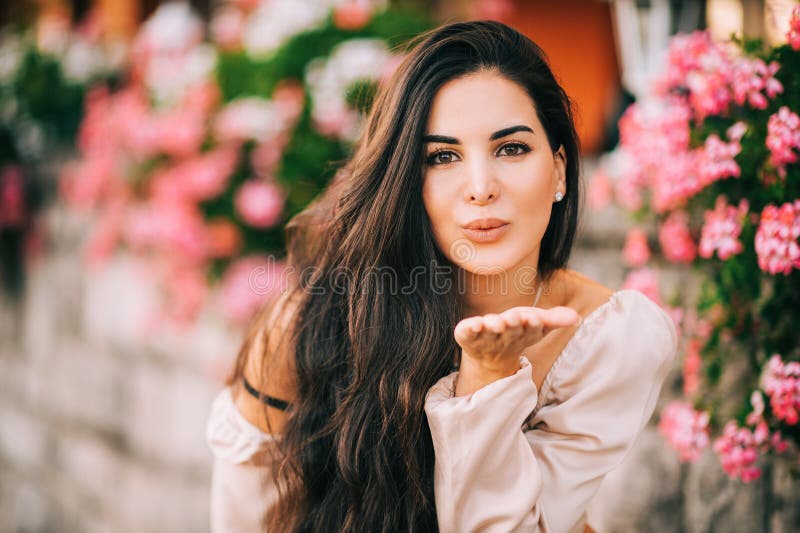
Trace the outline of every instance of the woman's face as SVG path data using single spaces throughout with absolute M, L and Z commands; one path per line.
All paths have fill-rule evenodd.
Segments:
M 423 199 L 439 249 L 457 266 L 473 273 L 508 272 L 522 266 L 537 267 L 541 240 L 548 224 L 556 191 L 566 194 L 564 149 L 554 153 L 536 113 L 534 102 L 522 87 L 495 72 L 479 72 L 449 81 L 435 95 L 424 138 Z M 469 229 L 470 222 L 476 226 L 495 226 L 497 229 Z

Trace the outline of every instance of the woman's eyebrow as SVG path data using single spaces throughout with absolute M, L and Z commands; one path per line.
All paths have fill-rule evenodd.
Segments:
M 489 140 L 492 141 L 509 135 L 516 132 L 523 131 L 534 133 L 530 127 L 523 125 L 517 125 L 499 130 L 491 134 Z M 455 145 L 461 144 L 457 138 L 453 137 L 438 135 L 425 135 L 423 138 L 423 143 L 432 143 L 457 144 Z

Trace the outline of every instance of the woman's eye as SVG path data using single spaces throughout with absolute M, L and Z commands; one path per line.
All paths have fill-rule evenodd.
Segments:
M 440 150 L 431 154 L 427 157 L 426 162 L 429 165 L 436 165 L 447 164 L 452 162 L 456 160 L 455 155 L 452 151 L 446 150 Z
M 511 143 L 502 146 L 499 150 L 500 155 L 513 156 L 521 155 L 531 150 L 525 145 L 520 143 Z

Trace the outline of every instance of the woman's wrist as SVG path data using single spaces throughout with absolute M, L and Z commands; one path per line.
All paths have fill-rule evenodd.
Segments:
M 513 375 L 519 370 L 520 366 L 518 358 L 500 363 L 496 362 L 489 363 L 474 359 L 465 354 L 462 354 L 461 360 L 455 386 L 455 396 L 465 396 L 470 394 L 497 380 Z

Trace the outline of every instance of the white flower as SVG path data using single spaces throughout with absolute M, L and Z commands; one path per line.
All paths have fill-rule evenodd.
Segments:
M 349 108 L 346 99 L 348 88 L 355 82 L 363 80 L 378 80 L 392 56 L 382 39 L 353 39 L 342 43 L 334 49 L 328 59 L 319 58 L 309 63 L 306 72 L 306 82 L 310 88 L 312 104 L 312 117 L 322 130 L 329 133 L 336 133 L 344 139 L 353 140 L 357 137 L 360 127 L 360 118 L 356 110 Z
M 265 56 L 273 52 L 294 35 L 313 28 L 321 24 L 328 15 L 333 4 L 333 0 L 272 0 L 263 3 L 252 13 L 246 24 L 243 39 L 243 44 L 247 53 L 253 56 Z
M 277 111 L 274 103 L 267 99 L 256 97 L 237 98 L 229 103 L 219 112 L 214 121 L 214 129 L 215 135 L 219 141 L 236 140 L 245 140 L 250 139 L 261 140 L 281 132 L 284 126 L 281 116 Z
M 174 55 L 162 55 L 154 57 L 148 62 L 145 74 L 145 84 L 152 93 L 158 107 L 168 107 L 176 104 L 188 87 L 195 85 L 211 78 L 216 64 L 216 52 L 212 45 L 202 44 L 191 49 L 184 54 Z
M 5 84 L 9 84 L 16 74 L 22 58 L 22 46 L 21 39 L 13 35 L 7 35 L 0 43 L 0 83 Z
M 202 41 L 203 35 L 203 22 L 193 11 L 188 3 L 174 1 L 162 4 L 142 26 L 141 30 L 137 36 L 137 46 L 144 46 L 153 53 L 162 54 L 188 50 Z

